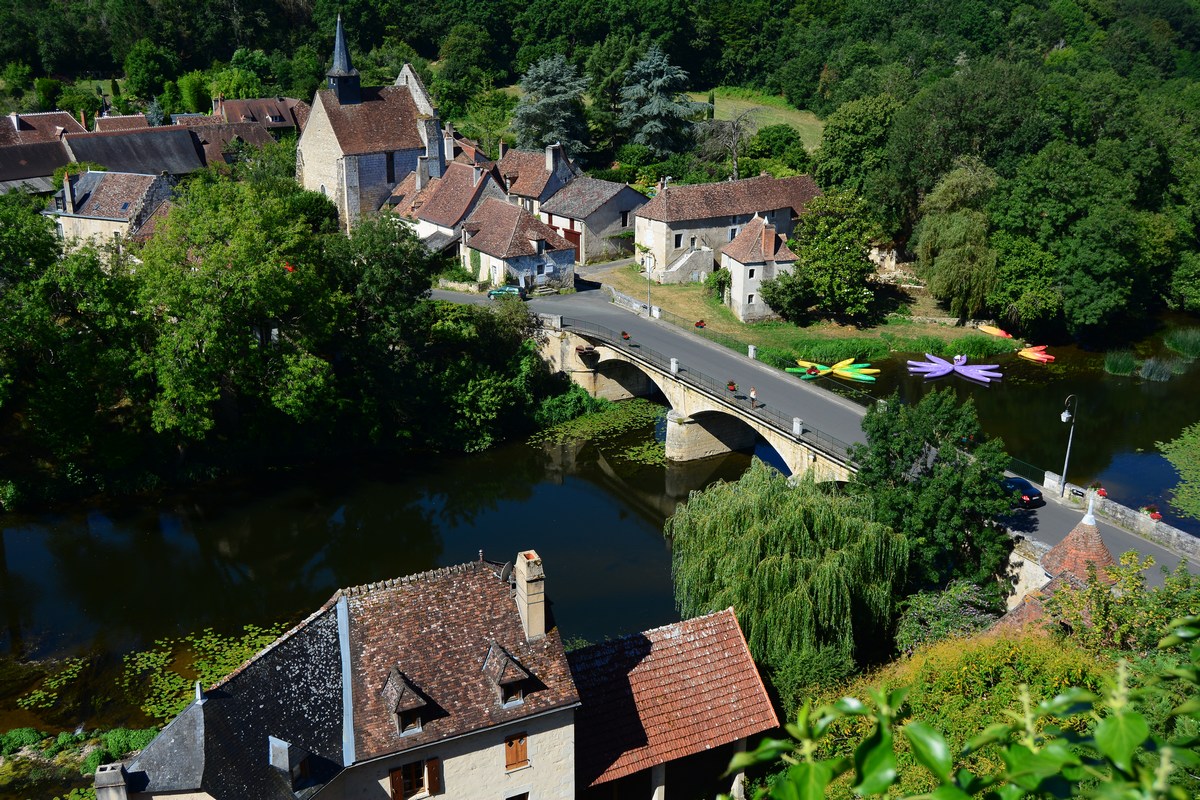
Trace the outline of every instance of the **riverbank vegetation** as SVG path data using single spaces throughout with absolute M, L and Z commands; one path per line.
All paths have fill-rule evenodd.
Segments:
M 287 146 L 277 145 L 229 175 L 210 171 L 189 178 L 151 241 L 135 252 L 84 248 L 64 252 L 37 203 L 15 193 L 0 197 L 0 484 L 0 506 L 10 509 L 94 494 L 139 492 L 236 471 L 277 467 L 319 455 L 368 448 L 470 452 L 533 429 L 542 401 L 566 390 L 565 382 L 553 380 L 536 352 L 535 327 L 521 303 L 498 303 L 486 308 L 427 301 L 428 287 L 438 265 L 404 227 L 368 219 L 348 237 L 337 231 L 335 209 L 325 197 L 296 187 Z
M 1188 427 L 1175 439 L 1169 442 L 1157 442 L 1156 446 L 1179 473 L 1179 482 L 1172 491 L 1172 507 L 1181 514 L 1195 518 L 1200 518 L 1200 421 Z

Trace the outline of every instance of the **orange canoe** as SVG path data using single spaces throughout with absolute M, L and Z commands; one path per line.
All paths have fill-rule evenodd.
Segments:
M 984 333 L 1003 338 L 1013 338 L 1009 333 L 997 327 L 989 325 L 981 325 L 977 329 Z

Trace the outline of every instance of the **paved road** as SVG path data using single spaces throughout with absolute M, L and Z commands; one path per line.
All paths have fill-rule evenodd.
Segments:
M 846 443 L 864 442 L 861 426 L 864 408 L 806 382 L 672 325 L 635 314 L 610 303 L 607 294 L 597 290 L 584 290 L 571 295 L 551 296 L 529 300 L 528 306 L 536 312 L 573 317 L 630 334 L 632 342 L 679 359 L 681 367 L 706 374 L 720 382 L 733 379 L 744 392 L 754 385 L 761 403 L 788 417 L 801 416 L 807 429 L 815 428 Z M 1053 547 L 1083 518 L 1084 510 L 1049 498 L 1045 507 L 1015 512 L 1009 526 L 1014 531 Z M 1173 569 L 1181 558 L 1162 547 L 1098 519 L 1101 536 L 1116 558 L 1130 549 L 1154 557 L 1156 564 Z M 481 296 L 435 291 L 435 298 L 474 303 L 488 302 Z M 1161 575 L 1156 567 L 1148 575 L 1151 585 L 1161 585 Z M 1190 565 L 1193 572 L 1200 571 L 1200 565 Z

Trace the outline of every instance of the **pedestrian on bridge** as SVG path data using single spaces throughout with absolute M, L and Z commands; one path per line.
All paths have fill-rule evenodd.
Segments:
M 755 387 L 751 386 L 749 393 L 749 397 L 751 402 L 752 409 L 756 409 L 757 405 L 757 395 Z

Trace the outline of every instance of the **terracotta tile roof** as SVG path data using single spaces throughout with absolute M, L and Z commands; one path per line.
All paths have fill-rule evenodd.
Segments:
M 768 226 L 762 218 L 756 217 L 744 226 L 734 240 L 724 247 L 722 253 L 742 264 L 763 263 L 767 261 L 784 262 L 793 262 L 798 258 L 788 247 L 784 237 L 775 232 L 774 226 Z M 771 252 L 764 254 L 764 238 L 767 238 L 767 249 Z M 764 227 L 766 231 L 766 237 L 764 237 Z
M 574 249 L 572 244 L 528 211 L 496 198 L 488 198 L 479 204 L 464 225 L 464 230 L 473 234 L 467 243 L 468 247 L 504 260 L 538 253 L 534 241 L 543 240 L 547 251 Z
M 248 144 L 259 147 L 275 142 L 266 128 L 256 123 L 232 123 L 190 127 L 191 131 L 197 138 L 204 152 L 206 164 L 225 163 L 224 149 L 235 139 L 239 139 Z
M 70 176 L 74 197 L 75 216 L 92 217 L 130 222 L 134 216 L 141 201 L 158 177 L 154 175 L 94 171 Z
M 576 766 L 578 787 L 593 786 L 777 727 L 779 723 L 732 609 L 573 651 L 567 656 L 583 704 L 576 716 Z
M 540 206 L 542 211 L 574 219 L 585 219 L 626 188 L 626 184 L 596 179 L 589 176 L 581 176 L 571 181 Z
M 1042 587 L 1028 592 L 1019 604 L 1000 617 L 993 625 L 991 629 L 1018 629 L 1037 624 L 1041 625 L 1047 621 L 1047 615 L 1042 599 L 1053 595 L 1062 588 L 1069 587 L 1079 589 L 1085 586 L 1084 581 L 1069 573 L 1064 573 L 1055 577 Z
M 1106 568 L 1115 566 L 1117 562 L 1103 542 L 1091 510 L 1085 516 L 1065 538 L 1051 549 L 1042 559 L 1041 564 L 1048 574 L 1057 576 L 1068 572 L 1085 581 L 1088 574 L 1088 564 L 1094 564 L 1099 579 L 1108 583 L 1116 582 L 1107 574 Z
M 186 127 L 205 126 L 209 126 L 223 123 L 224 121 L 220 116 L 213 114 L 176 114 L 171 116 L 173 125 Z
M 404 150 L 423 149 L 424 145 L 417 128 L 418 111 L 407 86 L 388 86 L 379 88 L 362 88 L 361 93 L 362 103 L 341 105 L 331 90 L 324 89 L 317 92 L 344 155 L 351 155 Z
M 87 131 L 80 122 L 68 112 L 56 111 L 52 112 L 10 114 L 5 117 L 0 117 L 0 146 L 5 146 L 56 141 L 62 133 L 83 133 Z
M 245 122 L 256 123 L 266 128 L 298 128 L 302 126 L 298 118 L 300 106 L 304 106 L 307 111 L 307 105 L 298 99 L 285 97 L 270 97 L 232 100 L 228 99 L 218 102 L 218 112 L 223 117 L 223 121 L 230 123 L 240 123 Z
M 204 167 L 202 152 L 198 141 L 193 138 L 189 130 L 178 126 L 160 126 L 137 130 L 67 134 L 65 140 L 76 161 L 88 161 L 100 164 L 111 170 L 145 174 L 165 172 L 174 175 L 186 174 Z
M 342 591 L 349 607 L 356 755 L 360 761 L 577 704 L 578 699 L 557 629 L 550 626 L 545 638 L 528 643 L 508 581 L 499 579 L 500 567 L 484 562 L 474 562 Z M 392 669 L 398 670 L 415 690 L 427 700 L 428 716 L 423 715 L 421 732 L 400 737 L 392 710 L 388 708 L 382 692 Z M 501 706 L 499 689 L 484 671 L 490 650 L 506 654 L 516 666 L 530 674 L 536 689 L 526 693 L 522 704 Z
M 554 175 L 551 171 L 546 169 L 546 151 L 542 151 L 508 150 L 496 165 L 502 180 L 509 180 L 508 193 L 518 196 L 541 199 Z M 559 179 L 565 183 L 573 176 L 577 176 L 581 173 L 576 166 L 565 159 L 565 155 L 559 146 L 559 156 L 564 159 L 563 170 Z
M 397 206 L 397 212 L 412 219 L 420 219 L 442 227 L 454 227 L 460 223 L 473 207 L 477 200 L 493 180 L 487 171 L 480 169 L 478 175 L 475 168 L 467 164 L 452 162 L 447 165 L 445 174 L 440 178 L 431 179 L 423 189 L 407 203 Z M 415 186 L 415 174 L 412 183 L 406 190 L 410 194 Z M 401 185 L 409 181 L 408 177 Z
M 806 204 L 822 192 L 808 175 L 779 179 L 764 175 L 753 178 L 709 184 L 673 185 L 663 190 L 635 213 L 638 217 L 667 222 L 674 222 L 758 213 L 789 207 L 796 216 L 802 213 Z
M 145 114 L 134 114 L 130 115 L 118 115 L 95 118 L 95 131 L 133 130 L 150 127 Z
M 62 142 L 55 140 L 28 144 L 18 144 L 0 147 L 0 181 L 14 181 L 27 178 L 51 176 L 57 168 L 70 163 L 70 157 Z

